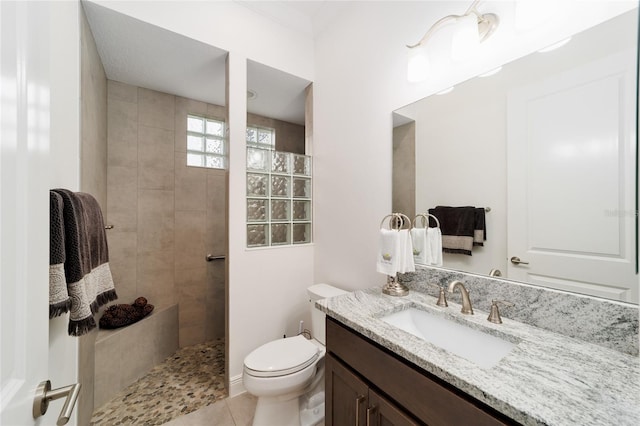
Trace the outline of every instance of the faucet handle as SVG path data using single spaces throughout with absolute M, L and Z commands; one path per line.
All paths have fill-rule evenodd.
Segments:
M 499 303 L 504 305 L 506 307 L 512 307 L 516 305 L 514 303 L 502 300 L 492 300 L 492 303 L 489 316 L 488 316 L 487 320 L 493 323 L 499 324 L 503 323 L 502 322 L 498 306 Z
M 439 294 L 438 299 L 436 303 L 437 306 L 446 307 L 448 307 L 448 304 L 446 298 L 445 292 L 443 287 L 439 285 L 431 283 L 426 283 L 430 286 L 439 289 Z

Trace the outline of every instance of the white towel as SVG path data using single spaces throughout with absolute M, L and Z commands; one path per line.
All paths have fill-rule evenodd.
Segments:
M 429 247 L 428 252 L 428 259 L 427 257 L 428 264 L 436 266 L 443 266 L 442 251 L 442 236 L 440 228 L 427 228 L 426 238 L 427 246 Z
M 405 229 L 401 230 L 394 230 L 380 229 L 379 249 L 376 267 L 377 272 L 383 273 L 387 275 L 394 276 L 398 273 L 411 272 L 415 271 L 415 267 L 413 257 L 413 252 L 409 230 Z
M 411 236 L 413 249 L 413 253 L 414 263 L 419 264 L 426 264 L 430 260 L 430 256 L 428 252 L 430 247 L 427 243 L 427 233 L 425 228 L 411 228 Z
M 399 232 L 394 230 L 380 229 L 379 244 L 379 250 L 377 258 L 377 265 L 376 270 L 378 272 L 393 276 L 397 273 L 399 261 Z
M 399 237 L 399 241 L 400 262 L 398 266 L 397 272 L 403 273 L 415 271 L 415 267 L 413 255 L 413 250 L 410 233 L 408 229 L 403 229 L 398 231 Z

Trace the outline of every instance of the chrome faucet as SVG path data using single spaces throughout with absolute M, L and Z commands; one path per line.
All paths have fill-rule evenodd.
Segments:
M 448 293 L 453 293 L 457 289 L 459 289 L 462 296 L 462 307 L 461 312 L 464 314 L 468 314 L 473 315 L 473 310 L 469 296 L 469 294 L 463 283 L 460 281 L 454 280 L 449 284 L 448 289 Z

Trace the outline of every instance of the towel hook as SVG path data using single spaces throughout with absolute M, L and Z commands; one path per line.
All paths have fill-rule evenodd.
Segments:
M 411 221 L 408 216 L 407 216 L 402 213 L 393 213 L 385 216 L 382 220 L 379 227 L 383 230 L 386 219 L 390 217 L 388 224 L 390 230 L 410 229 L 412 226 Z M 406 225 L 406 228 L 403 227 Z

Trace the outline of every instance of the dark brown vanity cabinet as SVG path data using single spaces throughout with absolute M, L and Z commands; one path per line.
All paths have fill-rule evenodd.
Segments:
M 327 354 L 325 364 L 326 426 L 400 426 L 426 424 L 432 426 L 483 425 L 513 425 L 517 423 L 428 373 L 331 318 L 327 317 Z
M 377 393 L 333 356 L 329 354 L 326 358 L 325 364 L 326 372 L 326 389 L 330 389 L 326 402 L 327 415 L 325 419 L 325 425 L 386 426 L 409 426 L 418 424 L 382 396 Z

